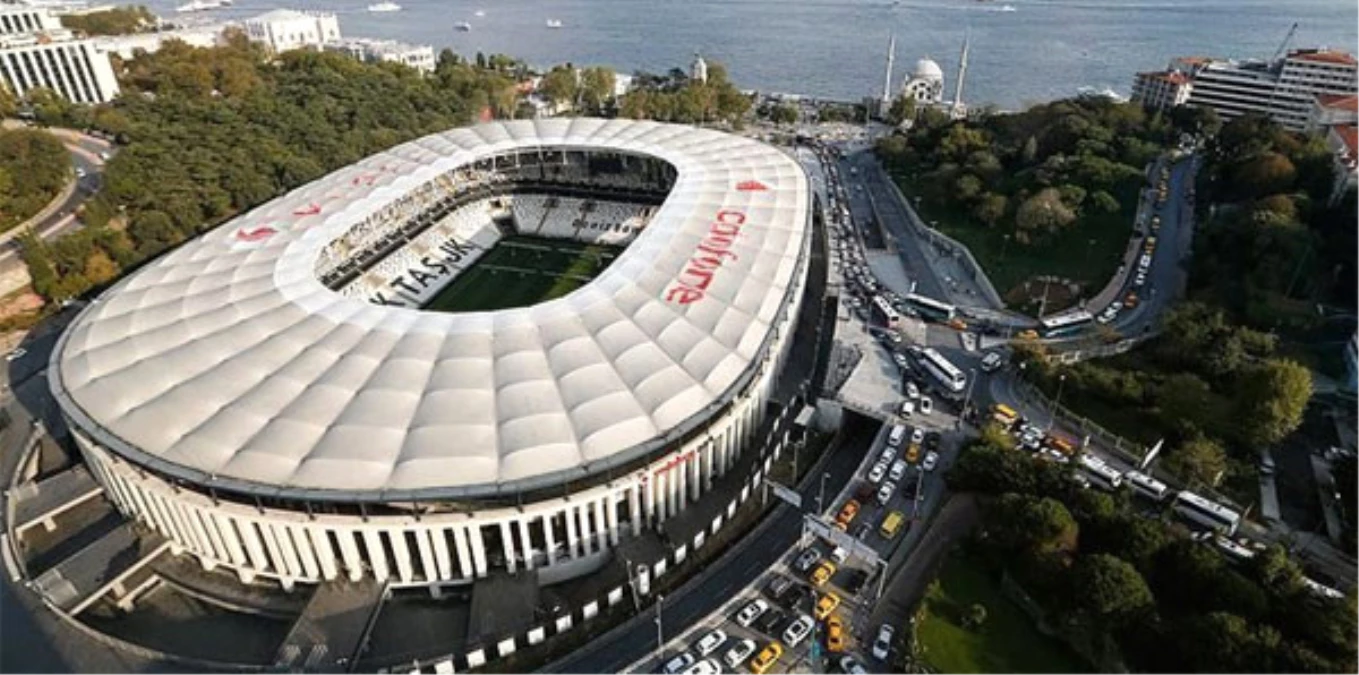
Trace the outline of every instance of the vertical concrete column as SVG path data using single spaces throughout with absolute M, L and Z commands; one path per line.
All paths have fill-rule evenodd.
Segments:
M 516 554 L 513 535 L 509 521 L 500 521 L 498 525 L 507 570 L 511 573 L 517 572 Z
M 652 523 L 658 521 L 657 512 L 656 488 L 657 478 L 652 474 L 648 474 L 644 476 L 646 480 L 641 486 L 643 497 L 644 512 L 645 524 L 649 526 Z
M 269 560 L 261 541 L 255 522 L 247 519 L 237 519 L 236 524 L 238 532 L 245 547 L 246 552 L 251 562 L 251 566 L 257 571 L 264 572 L 270 569 Z
M 421 570 L 425 582 L 433 582 L 443 579 L 436 565 L 431 538 L 433 531 L 429 526 L 423 526 L 411 531 L 415 540 L 420 562 Z
M 484 541 L 480 526 L 473 525 L 468 527 L 469 545 L 471 549 L 473 564 L 477 577 L 485 577 L 487 570 Z
M 616 492 L 611 492 L 605 497 L 604 504 L 606 521 L 609 534 L 609 541 L 612 546 L 618 546 L 620 539 L 620 525 L 618 515 L 618 501 Z
M 705 491 L 711 491 L 714 472 L 713 465 L 717 455 L 717 447 L 720 443 L 720 437 L 704 444 L 701 454 L 701 471 L 702 489 Z
M 592 532 L 589 509 L 589 503 L 581 504 L 576 507 L 576 513 L 579 519 L 580 531 L 579 533 L 583 551 L 587 555 L 593 552 L 592 537 Z
M 231 523 L 232 516 L 219 512 L 208 513 L 210 524 L 216 529 L 227 550 L 232 564 L 236 566 L 246 565 L 248 561 L 243 550 L 239 537 Z
M 272 529 L 267 522 L 258 522 L 258 529 L 259 535 L 270 560 L 270 568 L 277 574 L 284 577 L 292 577 L 292 573 L 284 561 L 283 555 L 277 543 Z
M 602 551 L 608 548 L 608 540 L 610 528 L 605 519 L 604 501 L 609 496 L 606 494 L 592 501 L 592 506 L 594 521 L 594 525 L 596 529 L 597 549 Z
M 675 502 L 675 512 L 678 513 L 686 508 L 687 502 L 689 464 L 690 460 L 681 463 L 673 468 L 672 473 L 676 480 L 674 488 Z
M 563 512 L 563 518 L 566 529 L 568 548 L 568 552 L 571 558 L 575 558 L 580 555 L 579 546 L 577 535 L 577 527 L 575 509 L 573 505 L 568 505 Z
M 628 487 L 628 497 L 629 515 L 633 536 L 640 536 L 642 528 L 641 500 L 641 486 L 635 481 Z
M 312 580 L 319 580 L 321 576 L 319 566 L 303 526 L 297 525 L 287 526 L 288 535 L 292 538 L 292 544 L 296 551 L 307 579 Z
M 186 512 L 200 528 L 205 535 L 212 557 L 217 561 L 229 561 L 229 555 L 224 544 L 211 519 L 204 511 L 192 506 L 185 506 Z
M 525 514 L 517 518 L 517 527 L 520 540 L 520 547 L 523 552 L 525 567 L 530 570 L 534 569 L 535 565 L 532 543 L 529 527 L 532 516 Z
M 440 528 L 430 531 L 433 546 L 435 559 L 438 571 L 438 578 L 445 581 L 454 579 L 452 568 L 452 558 L 450 554 L 448 542 L 448 528 Z
M 322 526 L 315 524 L 309 524 L 304 527 L 311 540 L 312 547 L 316 553 L 320 567 L 322 578 L 328 581 L 338 578 L 338 568 L 335 554 L 325 530 Z
M 271 524 L 269 527 L 283 556 L 284 563 L 287 567 L 289 577 L 300 578 L 304 577 L 304 571 L 295 547 L 285 526 Z
M 705 486 L 702 473 L 707 442 L 703 442 L 694 449 L 694 453 L 692 459 L 687 466 L 689 488 L 689 497 L 691 501 L 697 502 L 706 486 Z
M 412 556 L 406 539 L 404 530 L 398 529 L 385 529 L 378 533 L 389 541 L 398 577 L 402 583 L 410 583 L 414 581 L 414 572 L 412 562 Z
M 372 571 L 375 578 L 379 581 L 386 581 L 390 574 L 389 564 L 384 550 L 381 544 L 379 532 L 370 525 L 361 529 L 361 534 Z
M 556 564 L 556 540 L 554 530 L 555 513 L 549 513 L 542 516 L 542 525 L 544 534 L 546 549 L 547 565 L 550 566 Z
M 658 472 L 652 475 L 652 480 L 654 495 L 654 502 L 655 509 L 653 522 L 658 525 L 665 520 L 667 512 L 667 495 L 666 486 L 668 475 L 664 472 Z
M 459 568 L 463 578 L 468 579 L 473 578 L 475 573 L 472 561 L 471 548 L 468 541 L 467 527 L 455 527 L 453 531 L 458 560 Z
M 365 570 L 361 553 L 355 539 L 356 532 L 351 529 L 336 529 L 335 534 L 348 579 L 353 582 L 357 582 L 363 578 Z

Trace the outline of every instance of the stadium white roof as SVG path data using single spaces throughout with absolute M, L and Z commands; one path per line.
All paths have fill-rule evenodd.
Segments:
M 394 499 L 486 496 L 544 487 L 590 476 L 649 454 L 698 427 L 736 393 L 771 342 L 772 327 L 787 305 L 809 240 L 810 200 L 806 176 L 796 162 L 775 148 L 751 140 L 698 128 L 623 120 L 553 119 L 488 124 L 427 136 L 365 159 L 260 207 L 158 259 L 105 293 L 74 322 L 53 354 L 53 388 L 69 420 L 97 443 L 153 470 L 231 490 L 304 499 Z M 480 313 L 446 314 L 375 305 L 327 290 L 314 275 L 321 247 L 376 210 L 452 169 L 492 155 L 539 146 L 627 151 L 663 158 L 678 171 L 672 191 L 647 227 L 607 270 L 572 294 L 533 306 Z M 721 254 L 701 300 L 674 290 L 683 280 L 721 211 L 720 221 L 740 225 L 729 255 Z

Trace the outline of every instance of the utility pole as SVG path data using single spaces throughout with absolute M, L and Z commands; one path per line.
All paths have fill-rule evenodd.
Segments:
M 1055 424 L 1055 420 L 1060 411 L 1060 401 L 1066 374 L 1063 374 L 1059 376 L 1059 385 L 1054 402 L 1054 409 L 1050 415 L 1048 429 L 1049 433 Z
M 959 416 L 964 419 L 966 418 L 970 407 L 970 402 L 973 389 L 976 379 L 976 369 L 972 367 L 969 371 L 968 387 L 963 405 Z M 959 428 L 961 428 L 961 418 Z
M 661 661 L 664 657 L 663 648 L 664 642 L 663 635 L 662 612 L 662 608 L 664 596 L 658 593 L 656 603 L 656 612 L 655 621 L 657 628 L 657 662 Z
M 830 476 L 829 472 L 824 472 L 821 479 L 817 499 L 817 515 L 824 513 L 823 502 L 826 481 Z

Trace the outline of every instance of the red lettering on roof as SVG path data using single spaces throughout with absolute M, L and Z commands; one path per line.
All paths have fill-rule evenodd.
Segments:
M 695 252 L 676 278 L 675 282 L 665 293 L 666 301 L 682 305 L 687 305 L 703 299 L 717 272 L 727 260 L 737 261 L 738 256 L 732 248 L 746 220 L 746 213 L 737 210 L 723 209 L 718 212 L 709 226 L 708 233 L 695 248 Z
M 275 229 L 267 226 L 263 226 L 251 230 L 247 230 L 243 228 L 237 230 L 235 236 L 239 241 L 248 242 L 256 242 L 264 240 L 278 233 Z
M 308 216 L 320 214 L 321 208 L 317 203 L 311 203 L 306 207 L 300 208 L 294 211 L 292 215 L 299 216 Z
M 769 188 L 763 183 L 757 180 L 747 180 L 737 184 L 736 189 L 739 191 L 764 191 Z

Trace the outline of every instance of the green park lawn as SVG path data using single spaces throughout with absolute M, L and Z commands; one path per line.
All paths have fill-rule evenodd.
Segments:
M 504 239 L 432 299 L 425 308 L 430 311 L 455 312 L 486 311 L 514 307 L 530 306 L 562 296 L 574 291 L 607 267 L 616 248 L 545 238 L 516 236 Z
M 917 633 L 924 659 L 936 672 L 953 673 L 1073 673 L 1090 671 L 1066 646 L 1039 632 L 1026 614 L 1002 594 L 1000 585 L 975 559 L 955 554 L 947 559 L 939 577 L 940 584 L 927 595 L 925 617 L 918 627 Z M 986 607 L 987 617 L 979 629 L 970 629 L 962 627 L 962 620 L 973 603 Z

